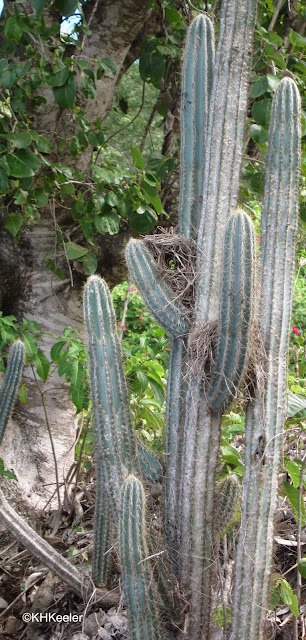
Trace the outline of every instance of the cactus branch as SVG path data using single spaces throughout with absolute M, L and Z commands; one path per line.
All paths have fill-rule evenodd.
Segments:
M 10 415 L 16 398 L 22 374 L 24 364 L 25 350 L 23 343 L 18 339 L 11 347 L 7 363 L 7 367 L 5 372 L 4 377 L 0 390 L 0 444 L 1 444 L 7 424 Z

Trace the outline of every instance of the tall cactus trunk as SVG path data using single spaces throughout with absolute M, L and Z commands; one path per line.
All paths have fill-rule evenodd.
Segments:
M 228 216 L 236 208 L 244 140 L 244 129 L 247 101 L 247 86 L 256 13 L 256 0 L 248 0 L 244 3 L 228 0 L 223 3 L 220 26 L 220 37 L 216 55 L 215 73 L 210 105 L 204 175 L 203 202 L 199 232 L 197 260 L 198 266 L 198 279 L 196 284 L 195 325 L 196 330 L 218 317 L 219 301 L 221 252 L 225 226 Z M 215 474 L 220 436 L 221 413 L 213 413 L 208 406 L 203 388 L 202 375 L 196 372 L 189 377 L 189 387 L 186 398 L 182 459 L 182 471 L 180 485 L 180 517 L 182 524 L 180 544 L 183 551 L 182 566 L 182 579 L 190 587 L 191 597 L 189 639 L 209 638 L 211 592 L 214 569 L 214 551 L 212 543 Z M 189 338 L 191 348 L 194 337 L 191 331 Z M 193 362 L 190 362 L 190 371 L 194 370 Z
M 260 276 L 261 295 L 260 299 L 261 327 L 267 362 L 267 368 L 264 395 L 258 389 L 254 401 L 248 406 L 246 424 L 246 472 L 243 485 L 243 494 L 241 528 L 237 553 L 231 640 L 262 640 L 264 632 L 264 618 L 267 604 L 272 555 L 273 529 L 277 497 L 277 485 L 283 426 L 286 413 L 286 387 L 287 359 L 293 287 L 295 244 L 298 216 L 298 193 L 300 150 L 300 99 L 296 85 L 291 79 L 285 78 L 280 82 L 273 99 L 266 165 L 265 188 L 261 227 Z

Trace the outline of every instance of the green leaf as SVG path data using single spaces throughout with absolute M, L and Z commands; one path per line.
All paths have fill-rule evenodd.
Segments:
M 99 60 L 98 59 L 98 64 L 97 79 L 101 79 L 105 72 L 115 76 L 117 72 L 117 68 L 114 62 L 109 58 L 103 58 Z
M 138 148 L 135 147 L 131 147 L 131 152 L 133 160 L 133 164 L 135 168 L 142 170 L 144 169 L 144 163 L 143 158 L 141 152 Z
M 16 23 L 15 17 L 10 17 L 6 20 L 4 34 L 6 39 L 10 41 L 17 42 L 22 38 L 23 33 L 22 29 L 17 22 Z
M 32 141 L 32 137 L 30 133 L 28 132 L 15 132 L 17 133 L 12 133 L 8 134 L 7 138 L 19 149 L 28 147 L 31 143 Z
M 58 365 L 61 360 L 61 355 L 62 351 L 66 344 L 66 341 L 61 341 L 54 344 L 51 349 L 50 354 L 52 361 L 56 363 Z
M 265 99 L 258 101 L 254 102 L 252 106 L 252 116 L 256 123 L 261 126 L 266 127 L 268 126 L 270 118 L 271 106 L 271 102 Z
M 306 556 L 299 561 L 298 566 L 298 570 L 303 578 L 306 578 Z
M 9 213 L 5 221 L 4 227 L 9 231 L 14 238 L 16 238 L 23 224 L 23 218 L 21 214 L 17 212 L 12 212 L 10 213 Z
M 46 137 L 41 135 L 37 135 L 35 131 L 34 135 L 32 134 L 33 139 L 35 142 L 36 149 L 41 153 L 51 153 L 54 148 L 54 146 L 50 140 Z
M 149 382 L 148 378 L 142 371 L 138 370 L 136 374 L 137 376 L 137 378 L 140 384 L 140 389 L 141 391 L 145 391 L 147 387 Z
M 53 95 L 56 102 L 62 109 L 67 108 L 71 108 L 73 107 L 76 95 L 76 83 L 75 79 L 74 74 L 70 73 L 67 82 L 62 86 L 57 87 L 53 87 Z
M 175 27 L 176 28 L 181 28 L 183 27 L 183 23 L 181 15 L 176 9 L 170 8 L 166 7 L 168 8 L 165 8 L 165 14 L 166 20 L 170 25 Z
M 33 335 L 27 332 L 24 332 L 22 336 L 22 340 L 23 340 L 27 355 L 32 359 L 33 358 L 34 358 L 37 352 L 38 348 L 37 342 Z
M 297 596 L 293 593 L 292 588 L 288 582 L 284 579 L 282 579 L 279 581 L 281 593 L 281 597 L 284 603 L 288 605 L 292 613 L 297 617 L 299 616 L 299 610 Z
M 50 72 L 47 76 L 46 81 L 49 86 L 54 87 L 59 87 L 64 85 L 67 81 L 69 77 L 69 71 L 67 67 L 63 67 L 63 68 L 56 72 L 55 73 L 51 71 Z
M 165 61 L 164 57 L 160 52 L 145 48 L 145 44 L 143 50 L 141 54 L 139 62 L 139 72 L 141 77 L 143 81 L 148 81 L 158 88 L 159 84 L 163 77 L 165 72 Z
M 15 72 L 10 69 L 6 69 L 2 71 L 0 71 L 0 86 L 4 88 L 5 89 L 11 89 L 16 79 L 16 75 Z
M 268 31 L 265 36 L 266 39 L 270 42 L 280 47 L 282 46 L 283 42 L 282 38 L 275 32 L 273 31 Z
M 280 81 L 278 77 L 268 74 L 259 78 L 253 86 L 250 92 L 250 98 L 256 98 L 268 92 L 273 92 L 276 88 Z
M 8 179 L 7 175 L 3 169 L 1 167 L 0 169 L 0 195 L 7 193 L 8 189 Z
M 97 268 L 97 259 L 95 255 L 90 253 L 90 254 L 86 255 L 80 259 L 80 263 L 81 261 L 83 266 L 86 275 L 92 275 L 96 272 Z
M 291 29 L 290 28 L 289 37 L 290 42 L 294 47 L 303 48 L 306 46 L 306 37 L 304 37 L 299 34 Z
M 6 159 L 10 174 L 12 176 L 16 178 L 25 178 L 34 176 L 35 172 L 39 169 L 41 165 L 40 161 L 36 155 L 32 152 L 27 149 L 21 149 L 11 154 L 7 154 Z
M 291 505 L 292 509 L 296 522 L 298 522 L 298 510 L 299 494 L 299 490 L 287 482 L 283 482 L 283 486 L 285 490 L 288 499 Z M 301 516 L 302 526 L 306 526 L 306 519 L 305 506 L 304 501 L 302 495 L 301 502 Z
M 288 401 L 287 418 L 294 417 L 299 418 L 297 419 L 302 419 L 306 418 L 306 397 L 297 395 L 298 394 L 288 393 Z
M 120 221 L 120 217 L 115 212 L 111 212 L 110 214 L 102 216 L 96 216 L 94 221 L 97 231 L 103 235 L 106 233 L 113 235 L 117 234 L 119 231 Z
M 143 233 L 144 234 L 153 229 L 156 224 L 158 219 L 156 213 L 151 208 L 147 208 L 141 214 L 131 210 L 128 214 L 130 225 L 133 230 L 139 233 Z
M 266 142 L 268 136 L 268 132 L 259 125 L 257 124 L 252 124 L 250 128 L 250 136 L 254 141 L 255 142 L 259 144 Z
M 18 397 L 22 404 L 26 404 L 28 399 L 28 390 L 26 384 L 22 384 L 19 389 L 18 393 Z
M 33 359 L 33 362 L 35 366 L 38 375 L 43 381 L 44 383 L 47 380 L 50 368 L 50 363 L 44 353 L 39 349 L 38 349 L 37 353 Z
M 46 263 L 46 267 L 58 278 L 63 281 L 65 277 L 63 272 L 55 263 L 53 259 L 48 259 Z
M 47 3 L 47 0 L 31 0 L 31 3 L 33 7 L 36 12 L 40 12 L 43 10 Z
M 229 444 L 225 444 L 224 446 L 221 446 L 221 451 L 223 460 L 227 463 L 230 464 L 234 465 L 241 464 L 241 458 L 240 454 L 236 448 Z
M 62 16 L 67 17 L 68 17 L 72 16 L 75 12 L 78 6 L 78 1 L 76 0 L 55 0 L 54 5 L 60 12 Z
M 75 243 L 71 242 L 69 243 L 65 243 L 65 247 L 67 256 L 69 260 L 72 260 L 77 259 L 87 254 L 89 250 Z
M 294 487 L 297 488 L 299 487 L 300 477 L 301 467 L 297 464 L 294 462 L 289 461 L 286 465 L 286 469 L 292 481 Z
M 156 192 L 155 188 L 147 183 L 144 179 L 141 183 L 141 187 L 144 194 L 146 200 L 152 204 L 158 215 L 162 212 L 162 203 L 159 197 Z

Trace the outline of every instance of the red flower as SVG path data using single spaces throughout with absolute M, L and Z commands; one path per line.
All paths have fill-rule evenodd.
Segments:
M 132 285 L 129 290 L 130 290 L 130 292 L 136 291 L 135 290 L 135 289 Z
M 143 317 L 140 316 L 139 319 L 141 321 L 143 321 Z
M 119 327 L 121 325 L 121 321 L 120 320 L 117 324 Z
M 150 353 L 148 351 L 146 355 L 149 357 L 150 355 Z
M 170 345 L 167 345 L 167 349 L 171 350 L 170 349 Z
M 127 330 L 125 326 L 123 327 L 123 331 L 126 331 Z
M 260 239 L 257 235 L 255 239 L 256 239 L 256 242 L 259 242 Z
M 297 335 L 299 335 L 299 331 L 298 328 L 293 325 L 292 327 L 292 331 Z

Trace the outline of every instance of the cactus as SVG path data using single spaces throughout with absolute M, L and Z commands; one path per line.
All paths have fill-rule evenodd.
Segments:
M 23 343 L 18 339 L 12 346 L 10 350 L 6 369 L 0 391 L 0 444 L 1 444 L 7 424 L 10 415 L 16 398 L 22 374 L 24 364 L 25 352 Z
M 122 567 L 122 576 L 128 615 L 130 634 L 130 640 L 161 640 L 156 603 L 157 599 L 154 587 L 154 580 L 152 570 L 150 566 L 149 553 L 146 540 L 147 536 L 145 517 L 145 495 L 141 482 L 134 476 L 128 476 L 124 482 L 121 491 L 121 512 L 119 524 L 119 554 Z
M 231 522 L 238 508 L 241 495 L 241 486 L 236 474 L 232 473 L 224 478 L 216 487 L 215 504 L 214 533 L 216 535 L 222 536 Z
M 161 281 L 160 275 L 149 250 L 141 241 L 131 240 L 128 244 L 126 250 L 126 259 L 130 273 L 146 304 L 151 313 L 161 326 L 173 335 L 178 336 L 188 333 L 190 324 L 186 318 L 187 312 L 185 308 L 179 301 L 175 299 L 173 294 L 165 283 Z
M 109 573 L 110 559 L 110 555 L 109 551 L 112 545 L 111 538 L 112 533 L 111 524 L 111 513 L 107 496 L 105 490 L 103 480 L 103 472 L 100 459 L 96 459 L 96 489 L 95 512 L 94 535 L 94 540 L 92 562 L 92 579 L 95 584 L 101 584 L 106 585 Z
M 250 348 L 254 316 L 255 244 L 254 227 L 248 215 L 242 210 L 230 216 L 226 225 L 224 241 L 224 257 L 221 292 L 221 298 L 217 355 L 207 394 L 207 400 L 210 407 L 215 411 L 226 408 L 236 396 L 237 390 L 243 377 L 248 359 L 248 352 Z
M 300 150 L 300 100 L 297 88 L 293 80 L 285 77 L 277 87 L 272 105 L 265 178 L 265 189 L 261 225 L 260 270 L 260 303 L 261 315 L 260 326 L 267 358 L 267 373 L 264 392 L 257 390 L 253 401 L 249 403 L 246 419 L 246 471 L 243 490 L 241 531 L 237 553 L 233 613 L 232 640 L 250 640 L 263 638 L 264 613 L 267 605 L 269 578 L 272 559 L 273 524 L 277 496 L 277 480 L 286 407 L 286 371 L 293 286 L 295 241 L 298 217 L 298 193 Z M 245 547 L 252 549 L 252 556 L 245 554 Z
M 191 24 L 187 35 L 184 54 L 184 61 L 182 73 L 181 124 L 181 157 L 179 210 L 178 214 L 179 220 L 179 232 L 188 239 L 192 238 L 196 239 L 199 225 L 199 219 L 201 208 L 201 201 L 203 189 L 204 155 L 206 143 L 209 105 L 213 80 L 214 50 L 214 32 L 212 23 L 208 16 L 202 14 L 196 17 Z
M 109 291 L 105 282 L 97 276 L 91 276 L 86 283 L 84 290 L 84 316 L 89 339 L 89 356 L 91 391 L 99 462 L 102 466 L 103 482 L 109 499 L 109 503 L 115 522 L 118 517 L 120 489 L 125 475 L 137 470 L 136 437 L 131 425 L 126 384 L 122 363 L 121 349 L 117 333 L 115 315 Z
M 139 458 L 139 462 L 140 470 L 146 481 L 153 483 L 157 483 L 162 481 L 164 471 L 161 463 L 157 456 L 149 449 L 145 446 L 139 438 L 137 438 L 137 449 Z

